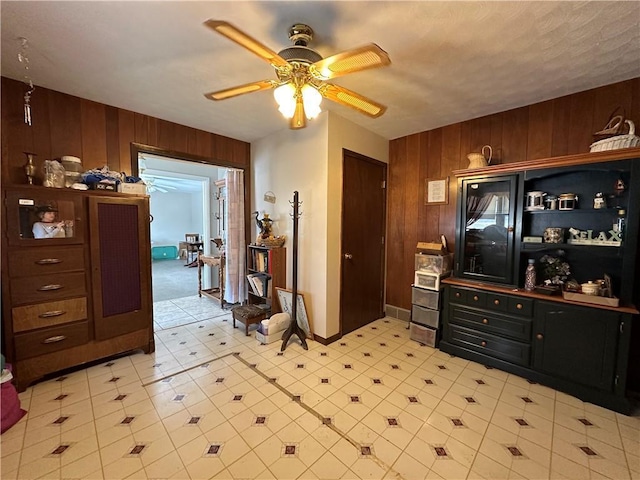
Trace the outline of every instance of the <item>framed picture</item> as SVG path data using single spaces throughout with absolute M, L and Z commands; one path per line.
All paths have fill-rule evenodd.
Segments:
M 313 335 L 310 322 L 307 313 L 303 294 L 298 292 L 297 297 L 296 314 L 298 326 L 302 329 L 306 337 L 313 340 Z M 292 314 L 292 291 L 280 287 L 276 287 L 278 299 L 281 309 L 285 313 Z
M 438 179 L 425 179 L 425 205 L 441 205 L 448 204 L 449 177 Z

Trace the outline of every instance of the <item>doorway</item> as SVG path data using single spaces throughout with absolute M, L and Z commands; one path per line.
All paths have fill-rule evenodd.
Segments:
M 226 168 L 169 157 L 154 153 L 138 152 L 138 175 L 145 181 L 150 199 L 152 268 L 152 292 L 154 311 L 154 328 L 160 330 L 177 327 L 225 314 L 210 298 L 199 297 L 199 285 L 204 289 L 219 287 L 217 269 L 207 266 L 198 267 L 197 255 L 199 250 L 208 255 L 215 255 L 220 253 L 218 244 L 208 240 L 218 236 L 221 230 L 222 214 L 218 210 L 220 203 L 218 196 L 220 180 L 224 182 Z M 197 236 L 199 244 L 194 253 L 191 248 L 193 244 L 192 234 Z
M 344 335 L 384 316 L 383 310 L 384 300 L 384 270 L 386 183 L 387 167 L 384 163 L 344 149 L 343 154 L 342 229 L 342 246 L 340 311 L 341 333 Z

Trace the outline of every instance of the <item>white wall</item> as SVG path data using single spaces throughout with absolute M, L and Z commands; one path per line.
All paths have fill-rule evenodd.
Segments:
M 260 211 L 260 218 L 265 211 L 274 219 L 274 234 L 287 234 L 287 286 L 291 288 L 292 274 L 292 220 L 289 215 L 292 211 L 289 201 L 293 199 L 293 193 L 296 189 L 302 202 L 300 209 L 302 213 L 299 221 L 298 290 L 305 294 L 305 304 L 316 335 L 327 338 L 339 333 L 340 249 L 342 194 L 342 152 L 344 148 L 388 163 L 388 141 L 330 112 L 323 112 L 318 118 L 310 122 L 307 128 L 299 130 L 286 129 L 252 143 L 252 190 L 250 202 L 251 209 Z M 274 205 L 263 200 L 264 193 L 269 190 L 275 193 L 277 200 Z M 256 234 L 255 223 L 252 223 L 252 239 Z
M 178 242 L 184 241 L 186 233 L 201 233 L 203 225 L 201 202 L 201 194 L 167 192 L 169 193 L 153 192 L 150 196 L 150 212 L 154 219 L 151 225 L 151 238 L 152 246 L 174 245 L 178 249 Z M 194 210 L 196 202 L 200 207 Z

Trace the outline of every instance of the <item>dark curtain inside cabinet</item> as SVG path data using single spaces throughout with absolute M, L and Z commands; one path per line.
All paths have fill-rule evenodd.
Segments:
M 140 288 L 140 266 L 138 228 L 138 207 L 134 205 L 124 205 L 104 203 L 99 203 L 98 208 L 100 249 L 101 255 L 102 300 L 103 314 L 106 317 L 142 309 L 142 300 Z

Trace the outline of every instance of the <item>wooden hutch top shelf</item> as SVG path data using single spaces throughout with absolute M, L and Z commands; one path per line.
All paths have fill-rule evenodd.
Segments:
M 586 153 L 564 156 L 522 161 L 495 165 L 474 169 L 466 169 L 454 170 L 453 174 L 457 177 L 473 175 L 493 174 L 502 173 L 509 173 L 527 170 L 534 170 L 552 168 L 585 165 L 613 161 L 617 161 L 629 159 L 640 158 L 640 147 L 635 148 L 629 148 L 590 153 Z

